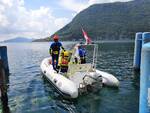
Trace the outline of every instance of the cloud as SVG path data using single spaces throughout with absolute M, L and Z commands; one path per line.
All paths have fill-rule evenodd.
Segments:
M 35 38 L 43 38 L 52 34 L 65 25 L 71 21 L 69 18 L 63 17 L 57 17 L 52 14 L 56 13 L 61 13 L 61 11 L 59 12 L 53 12 L 56 10 L 52 10 L 52 7 L 48 7 L 42 6 L 37 9 L 27 9 L 24 2 L 26 1 L 22 0 L 0 0 L 0 41 L 6 39 L 12 38 L 14 37 L 21 36 Z M 71 11 L 70 16 L 72 16 L 72 18 L 78 13 L 82 10 L 88 7 L 93 4 L 98 3 L 102 3 L 115 2 L 119 1 L 124 2 L 131 1 L 129 0 L 94 0 L 82 1 L 81 3 L 81 0 L 61 0 L 57 1 L 57 2 L 56 8 L 60 6 L 67 10 Z M 58 5 L 59 3 L 59 6 L 57 6 Z
M 60 0 L 60 5 L 69 10 L 76 12 L 78 12 L 86 8 L 88 5 L 82 3 L 76 0 Z
M 55 25 L 60 28 L 64 26 L 64 23 L 66 23 L 70 20 L 66 18 L 59 18 L 55 20 Z
M 88 4 L 90 5 L 98 3 L 106 3 L 119 2 L 127 2 L 132 0 L 89 0 Z
M 57 17 L 53 16 L 53 11 L 48 7 L 41 6 L 40 8 L 35 10 L 31 9 L 26 9 L 26 7 L 24 5 L 24 0 L 1 0 L 0 3 L 0 40 L 2 40 L 15 37 L 18 36 L 22 36 L 36 38 L 43 38 L 47 36 L 52 34 L 59 29 L 69 22 L 69 19 L 68 19 L 64 17 L 60 18 L 55 18 Z
M 82 1 L 82 3 L 76 0 L 60 0 L 60 5 L 69 10 L 74 11 L 74 14 L 71 14 L 74 16 L 78 13 L 84 9 L 85 9 L 91 5 L 96 4 L 106 3 L 119 2 L 124 2 L 133 1 L 131 0 L 88 0 L 87 3 L 83 3 Z

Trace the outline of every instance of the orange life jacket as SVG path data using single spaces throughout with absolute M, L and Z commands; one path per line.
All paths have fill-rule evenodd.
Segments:
M 69 57 L 65 58 L 66 57 L 62 58 L 61 62 L 61 66 L 68 66 L 69 61 L 68 63 L 68 58 Z

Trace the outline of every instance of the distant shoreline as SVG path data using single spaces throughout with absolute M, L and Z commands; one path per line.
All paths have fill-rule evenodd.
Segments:
M 132 40 L 103 40 L 99 41 L 94 41 L 97 43 L 134 43 L 136 41 Z
M 100 40 L 98 41 L 92 41 L 95 43 L 134 43 L 134 40 Z M 54 42 L 52 41 L 48 41 L 42 42 L 44 41 L 38 42 L 33 42 L 35 41 L 31 42 L 0 42 L 1 44 L 8 43 L 18 44 L 21 43 L 43 43 Z M 84 42 L 86 41 L 62 41 L 60 42 L 65 42 L 70 43 L 68 42 L 73 43 L 71 42 L 77 43 Z
M 92 41 L 95 43 L 134 43 L 136 41 L 132 40 L 101 40 L 97 41 Z M 85 40 L 83 41 L 60 41 L 63 42 L 72 42 L 76 43 L 85 42 Z M 47 42 L 54 42 L 52 41 L 46 41 L 43 43 Z M 35 42 L 36 43 L 41 43 L 43 42 Z M 33 42 L 33 43 L 34 43 L 34 42 Z

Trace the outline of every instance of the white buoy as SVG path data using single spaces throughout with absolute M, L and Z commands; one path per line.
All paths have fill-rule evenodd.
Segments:
M 140 87 L 140 101 L 139 110 L 140 112 L 138 113 L 150 113 L 150 42 L 145 44 L 144 44 L 142 48 L 141 61 L 141 72 Z
M 142 32 L 138 32 L 137 34 L 136 32 L 135 40 L 135 44 L 134 53 L 134 57 L 133 66 L 135 70 L 139 70 L 140 68 L 141 59 L 141 55 L 142 41 Z

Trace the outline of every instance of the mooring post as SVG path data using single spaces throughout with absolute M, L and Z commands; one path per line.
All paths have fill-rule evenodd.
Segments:
M 135 41 L 134 53 L 134 57 L 133 66 L 134 70 L 140 70 L 141 56 L 142 40 L 142 32 L 138 32 L 137 34 L 136 32 Z
M 150 113 L 150 43 L 145 43 L 147 44 L 144 44 L 142 48 L 141 61 L 141 72 L 140 70 L 141 75 L 140 78 L 141 76 L 140 83 L 140 102 L 139 109 L 139 113 Z
M 6 46 L 2 46 L 1 48 L 0 46 L 0 96 L 2 105 L 2 109 L 3 113 L 9 113 L 8 101 L 7 90 L 7 85 L 9 73 L 8 63 L 7 54 L 7 47 Z
M 9 75 L 9 67 L 8 62 L 7 51 L 7 47 L 5 46 L 0 46 L 0 58 L 3 62 L 5 73 L 7 75 Z

